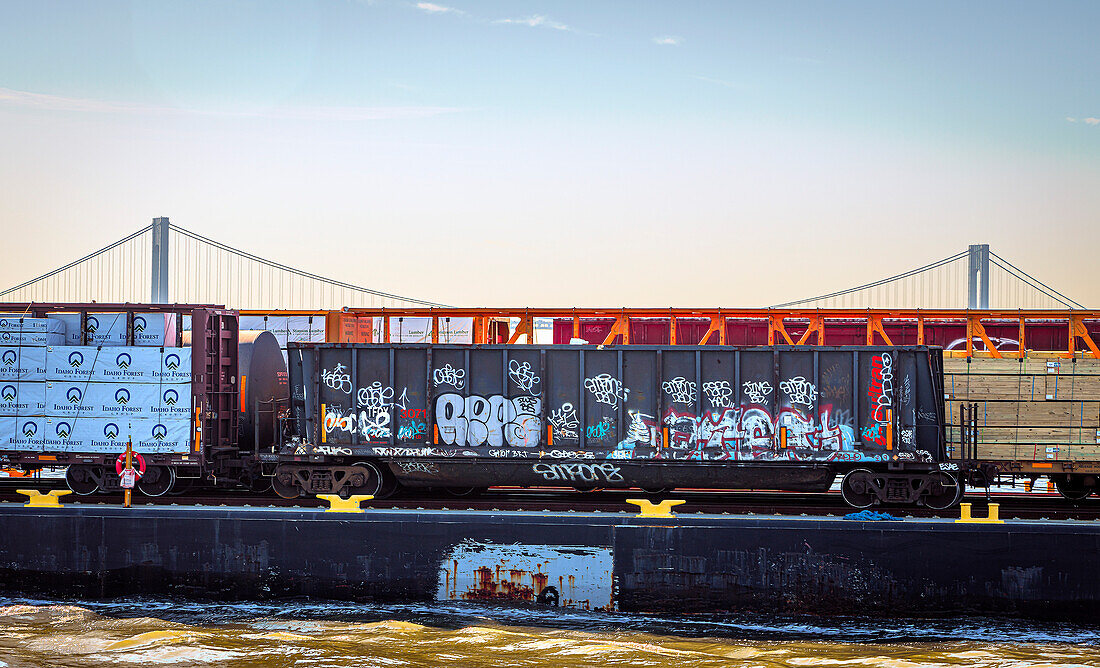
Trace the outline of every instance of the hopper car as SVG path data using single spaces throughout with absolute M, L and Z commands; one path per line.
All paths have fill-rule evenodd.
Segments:
M 586 345 L 289 344 L 291 442 L 285 446 L 273 480 L 276 493 L 285 496 L 344 490 L 381 496 L 398 486 L 470 490 L 495 485 L 639 488 L 654 491 L 674 488 L 828 490 L 839 474 L 844 500 L 858 508 L 885 501 L 948 508 L 960 499 L 963 487 L 957 466 L 946 461 L 942 355 L 937 347 L 821 347 L 635 346 L 614 348 Z

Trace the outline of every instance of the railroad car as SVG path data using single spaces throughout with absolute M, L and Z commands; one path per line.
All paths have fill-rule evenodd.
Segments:
M 398 485 L 465 491 L 493 485 L 570 486 L 580 489 L 638 487 L 652 491 L 680 488 L 827 490 L 841 474 L 843 498 L 852 506 L 866 507 L 878 502 L 921 504 L 940 509 L 956 504 L 964 489 L 954 464 L 947 465 L 942 360 L 939 348 L 866 346 L 855 347 L 601 346 L 342 344 L 291 343 L 289 349 L 291 441 L 283 446 L 273 482 L 276 493 L 288 497 L 321 492 L 387 494 Z
M 27 471 L 64 466 L 69 487 L 79 495 L 120 489 L 115 462 L 129 441 L 145 467 L 137 490 L 149 496 L 159 496 L 194 484 L 231 486 L 242 485 L 259 490 L 271 484 L 263 474 L 262 453 L 272 454 L 287 396 L 287 369 L 278 342 L 270 332 L 238 332 L 238 313 L 215 307 L 112 304 L 0 304 L 0 466 Z
M 949 433 L 949 457 L 975 484 L 983 486 L 996 478 L 1023 478 L 1033 483 L 1044 476 L 1062 496 L 1072 501 L 1079 501 L 1100 490 L 1100 359 L 1028 352 L 1022 354 L 1006 351 L 998 358 L 961 358 L 945 360 L 945 391 Z

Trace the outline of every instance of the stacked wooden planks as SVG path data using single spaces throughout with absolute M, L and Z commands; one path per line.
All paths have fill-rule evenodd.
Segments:
M 978 407 L 978 454 L 981 459 L 1028 461 L 1100 461 L 1100 360 L 1089 357 L 1062 359 L 1026 357 L 1007 359 L 945 359 L 945 392 L 947 401 L 948 441 L 954 457 L 958 454 L 960 409 L 963 403 L 976 403 Z

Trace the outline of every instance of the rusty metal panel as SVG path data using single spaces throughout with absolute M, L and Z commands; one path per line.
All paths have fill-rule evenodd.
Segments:
M 499 544 L 482 541 L 465 541 L 454 546 L 444 554 L 441 563 L 437 599 L 443 601 L 465 601 L 538 604 L 594 611 L 615 611 L 613 560 L 612 547 L 523 544 Z

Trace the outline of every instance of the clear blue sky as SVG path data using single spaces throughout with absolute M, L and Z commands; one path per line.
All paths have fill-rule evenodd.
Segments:
M 162 215 L 201 234 L 338 279 L 448 303 L 470 305 L 760 305 L 842 288 L 910 268 L 980 242 L 1088 306 L 1100 303 L 1100 2 L 407 2 L 8 2 L 0 3 L 0 219 L 10 260 L 0 267 L 0 285 L 9 286 L 100 246 Z

